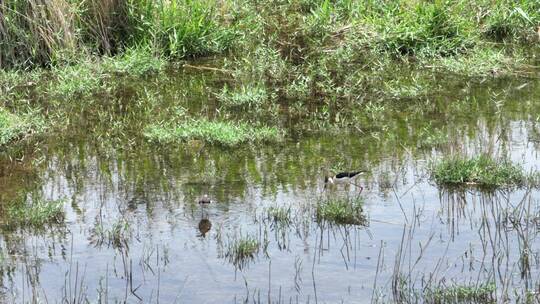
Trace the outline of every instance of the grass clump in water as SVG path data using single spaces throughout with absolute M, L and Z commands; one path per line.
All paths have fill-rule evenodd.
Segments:
M 64 222 L 65 214 L 63 208 L 64 200 L 38 200 L 30 205 L 24 204 L 16 204 L 8 207 L 6 211 L 5 226 L 9 228 L 22 227 L 42 228 L 45 224 L 58 224 Z
M 15 115 L 0 107 L 0 147 L 8 143 L 34 131 L 40 124 L 36 116 L 31 114 L 21 115 Z
M 262 105 L 268 101 L 272 96 L 269 94 L 264 86 L 243 86 L 236 90 L 232 90 L 225 86 L 221 92 L 217 96 L 218 100 L 226 107 L 243 107 L 256 108 Z
M 440 288 L 426 292 L 428 293 L 427 298 L 430 299 L 429 303 L 496 303 L 496 299 L 494 296 L 496 289 L 495 283 L 488 283 L 484 284 L 467 286 L 455 286 Z
M 103 245 L 114 248 L 128 248 L 128 243 L 131 236 L 131 231 L 129 222 L 123 218 L 121 218 L 115 222 L 108 228 L 104 227 L 102 223 L 97 224 L 91 231 L 91 236 L 90 240 L 96 247 L 100 247 Z
M 229 261 L 231 263 L 240 269 L 246 266 L 249 261 L 254 259 L 259 250 L 261 246 L 260 242 L 255 238 L 251 236 L 245 236 L 238 239 L 233 240 L 228 246 L 225 256 Z
M 55 77 L 55 81 L 47 88 L 47 92 L 52 96 L 60 96 L 69 98 L 88 95 L 93 93 L 104 86 L 105 74 L 97 62 L 85 61 L 75 65 L 71 65 L 54 67 L 53 70 Z
M 254 142 L 272 142 L 279 141 L 282 136 L 281 131 L 274 127 L 256 127 L 243 122 L 238 123 L 222 121 L 211 121 L 204 119 L 186 121 L 180 124 L 150 125 L 144 129 L 144 136 L 150 140 L 161 143 L 168 143 L 181 142 L 191 140 L 201 140 L 209 143 L 227 146 L 236 146 L 243 143 Z
M 269 208 L 268 208 L 266 213 L 267 217 L 268 220 L 275 224 L 283 227 L 287 227 L 291 222 L 291 211 L 290 207 L 271 207 Z
M 333 224 L 350 225 L 367 225 L 367 220 L 363 212 L 363 200 L 359 198 L 349 199 L 333 198 L 319 203 L 316 208 L 316 218 L 318 222 L 328 222 Z
M 523 169 L 507 161 L 498 161 L 483 155 L 468 159 L 456 157 L 448 158 L 443 160 L 432 168 L 432 175 L 438 184 L 458 186 L 461 185 L 476 185 L 482 187 L 492 188 L 508 186 L 520 186 L 526 183 L 527 179 Z

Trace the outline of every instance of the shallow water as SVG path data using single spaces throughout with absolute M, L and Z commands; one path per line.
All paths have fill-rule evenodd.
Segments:
M 439 156 L 460 151 L 469 155 L 484 153 L 499 157 L 505 156 L 529 170 L 539 170 L 540 82 L 528 79 L 460 79 L 436 76 L 443 89 L 417 100 L 391 100 L 392 107 L 372 114 L 371 120 L 360 119 L 356 128 L 314 132 L 298 132 L 303 122 L 281 116 L 272 121 L 288 129 L 291 136 L 282 144 L 226 149 L 193 143 L 164 146 L 147 143 L 138 137 L 143 124 L 180 104 L 191 112 L 214 116 L 214 102 L 206 102 L 206 91 L 223 83 L 212 75 L 170 74 L 166 80 L 150 80 L 146 83 L 120 83 L 111 101 L 94 97 L 97 110 L 113 105 L 114 111 L 75 112 L 65 136 L 49 136 L 4 152 L 0 160 L 0 200 L 7 202 L 21 196 L 27 199 L 65 199 L 66 223 L 43 230 L 0 231 L 2 296 L 7 302 L 82 302 L 85 298 L 91 302 L 232 303 L 236 302 L 351 303 L 413 301 L 426 285 L 431 287 L 496 282 L 498 299 L 538 288 L 540 269 L 540 247 L 536 241 L 539 225 L 539 193 L 535 188 L 485 193 L 474 190 L 444 191 L 430 180 L 428 168 Z M 314 221 L 314 205 L 325 196 L 364 196 L 368 226 L 330 226 Z M 359 180 L 365 189 L 361 194 L 353 187 L 323 191 L 324 170 L 338 165 L 347 169 L 365 168 L 370 172 Z M 235 266 L 226 256 L 228 245 L 240 236 L 255 236 L 263 245 L 255 258 Z M 292 221 L 288 227 L 277 226 L 266 218 L 266 209 L 272 206 L 290 206 Z M 140 96 L 154 95 L 160 106 L 149 115 L 132 106 Z M 196 198 L 206 192 L 218 201 L 203 210 L 197 205 Z M 107 232 L 115 225 L 124 231 L 122 240 L 109 242 Z M 434 130 L 446 139 L 430 145 L 424 138 Z M 128 127 L 116 129 L 109 118 L 130 122 Z M 395 285 L 398 273 L 403 276 L 403 285 Z

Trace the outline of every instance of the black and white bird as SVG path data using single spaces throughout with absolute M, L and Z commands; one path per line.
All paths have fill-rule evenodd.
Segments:
M 341 172 L 332 176 L 325 176 L 325 184 L 324 188 L 326 189 L 329 186 L 340 184 L 351 184 L 360 188 L 360 192 L 362 192 L 363 188 L 363 187 L 355 183 L 356 178 L 360 177 L 365 171 L 359 170 L 361 171 Z
M 207 194 L 205 194 L 198 199 L 198 204 L 204 206 L 214 202 Z

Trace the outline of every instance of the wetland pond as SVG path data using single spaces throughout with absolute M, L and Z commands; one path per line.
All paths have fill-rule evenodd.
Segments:
M 451 290 L 468 290 L 478 302 L 535 301 L 540 282 L 540 198 L 538 189 L 526 188 L 486 191 L 475 189 L 445 189 L 430 179 L 430 166 L 443 156 L 457 154 L 472 156 L 484 154 L 507 159 L 531 172 L 540 169 L 540 81 L 526 78 L 463 79 L 449 75 L 433 76 L 439 88 L 435 92 L 412 98 L 388 100 L 386 108 L 366 107 L 366 115 L 350 128 L 301 128 L 305 122 L 287 114 L 287 106 L 268 122 L 283 127 L 289 134 L 280 143 L 245 144 L 233 149 L 191 141 L 164 145 L 149 142 L 140 136 L 143 125 L 170 109 L 209 116 L 216 114 L 215 101 L 206 101 L 208 88 L 221 88 L 224 81 L 212 73 L 175 72 L 163 78 L 116 84 L 113 93 L 86 98 L 75 103 L 93 103 L 91 111 L 73 106 L 62 135 L 40 136 L 4 150 L 0 156 L 0 199 L 3 203 L 19 199 L 26 203 L 59 200 L 65 213 L 61 224 L 48 224 L 39 230 L 28 225 L 0 229 L 1 302 L 94 303 L 294 303 L 443 302 Z M 362 200 L 362 224 L 340 225 L 317 219 L 317 204 L 329 197 Z M 356 187 L 324 188 L 324 172 L 338 168 L 342 170 L 363 169 L 367 171 L 358 181 L 364 188 L 361 194 Z M 326 117 L 322 107 L 308 110 L 321 120 L 339 121 L 334 112 Z M 196 199 L 205 193 L 217 201 L 201 208 Z M 158 100 L 159 107 L 146 112 L 142 98 Z M 234 115 L 246 119 L 258 113 L 238 110 Z M 453 299 L 461 299 L 462 294 L 454 291 Z

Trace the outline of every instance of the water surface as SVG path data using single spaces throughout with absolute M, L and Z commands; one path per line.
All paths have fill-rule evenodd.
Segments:
M 2 298 L 9 302 L 83 302 L 202 303 L 268 302 L 301 303 L 353 303 L 405 301 L 414 302 L 425 286 L 449 286 L 496 282 L 498 298 L 537 290 L 540 263 L 537 239 L 540 207 L 536 188 L 487 193 L 474 190 L 445 191 L 429 178 L 429 165 L 444 155 L 459 153 L 470 155 L 485 153 L 495 157 L 506 157 L 530 170 L 538 170 L 540 82 L 529 79 L 462 79 L 453 76 L 433 75 L 439 86 L 434 93 L 407 99 L 389 99 L 381 110 L 357 108 L 349 109 L 346 117 L 357 120 L 355 126 L 316 129 L 304 120 L 288 116 L 285 109 L 280 116 L 265 119 L 288 130 L 289 135 L 283 143 L 226 149 L 194 142 L 164 146 L 148 143 L 140 135 L 144 125 L 181 108 L 193 114 L 215 117 L 216 103 L 209 92 L 221 88 L 224 80 L 215 75 L 178 72 L 163 78 L 117 84 L 113 95 L 89 97 L 93 111 L 75 106 L 66 131 L 61 135 L 44 136 L 3 152 L 0 157 L 0 200 L 5 203 L 17 199 L 65 199 L 66 223 L 38 231 L 23 229 L 0 231 Z M 314 220 L 314 206 L 327 196 L 359 196 L 364 197 L 368 226 L 325 225 Z M 354 186 L 325 192 L 322 185 L 325 171 L 333 167 L 369 170 L 360 180 L 365 189 L 360 195 Z M 243 236 L 254 236 L 264 245 L 255 258 L 238 267 L 226 257 L 228 245 Z M 267 207 L 290 206 L 292 221 L 286 228 L 267 219 Z M 204 192 L 218 200 L 203 211 L 195 201 Z M 157 101 L 152 108 L 137 107 L 152 98 Z M 253 114 L 239 111 L 236 115 L 249 121 Z M 111 238 L 114 228 L 121 230 L 122 239 Z M 337 124 L 335 112 L 327 119 Z

